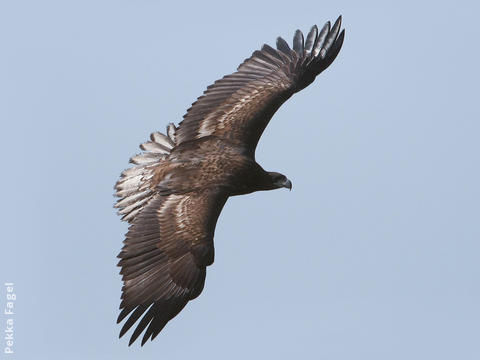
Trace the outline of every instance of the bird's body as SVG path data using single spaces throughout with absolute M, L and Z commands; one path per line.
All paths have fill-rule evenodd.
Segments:
M 293 51 L 281 37 L 277 41 L 277 50 L 266 45 L 241 64 L 235 73 L 215 82 L 190 108 L 178 128 L 171 124 L 167 127 L 167 134 L 153 133 L 150 140 L 140 146 L 144 152 L 130 159 L 136 165 L 124 171 L 115 187 L 119 199 L 116 205 L 124 220 L 131 224 L 119 256 L 124 285 L 119 322 L 130 314 L 121 331 L 120 337 L 142 316 L 130 340 L 130 344 L 145 330 L 142 343 L 157 336 L 164 326 L 191 300 L 198 296 L 203 289 L 207 266 L 212 264 L 214 259 L 213 235 L 218 217 L 228 197 L 284 187 L 291 189 L 291 182 L 282 174 L 265 171 L 255 160 L 255 149 L 262 133 L 275 112 L 286 100 L 312 82 L 319 73 L 328 67 L 337 55 L 343 42 L 344 32 L 340 32 L 340 17 L 331 30 L 328 22 L 320 32 L 313 26 L 305 42 L 300 31 L 295 32 Z
M 202 189 L 209 189 L 221 192 L 228 196 L 242 195 L 257 191 L 270 189 L 270 175 L 243 149 L 219 139 L 201 138 L 181 145 L 174 149 L 169 157 L 169 162 L 168 166 L 156 168 L 153 183 L 162 193 L 181 193 L 187 191 L 196 191 Z

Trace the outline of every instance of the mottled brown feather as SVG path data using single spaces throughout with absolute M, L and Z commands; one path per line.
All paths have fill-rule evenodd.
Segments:
M 156 196 L 134 221 L 129 229 L 122 250 L 119 255 L 124 284 L 119 322 L 132 313 L 122 329 L 121 336 L 151 307 L 149 311 L 143 316 L 131 338 L 130 343 L 134 341 L 148 325 L 148 334 L 152 335 L 159 332 L 171 318 L 179 312 L 188 301 L 198 296 L 203 288 L 207 266 L 213 262 L 214 256 L 213 237 L 216 221 L 227 198 L 224 194 L 209 190 L 178 195 Z
M 123 285 L 118 323 L 127 318 L 120 332 L 121 337 L 137 322 L 128 344 L 131 344 L 144 332 L 141 344 L 156 337 L 170 319 L 177 315 L 189 301 L 198 296 L 203 289 L 207 267 L 214 262 L 213 236 L 218 217 L 228 197 L 260 190 L 268 190 L 280 187 L 274 180 L 282 174 L 265 172 L 255 161 L 254 154 L 258 140 L 276 110 L 294 93 L 304 88 L 335 59 L 343 43 L 344 31 L 340 32 L 340 17 L 331 29 L 328 22 L 320 31 L 313 26 L 305 41 L 302 32 L 296 31 L 292 49 L 281 37 L 277 41 L 277 49 L 265 45 L 242 63 L 234 74 L 228 75 L 209 86 L 188 111 L 178 128 L 169 123 L 166 134 L 152 133 L 149 141 L 141 145 L 142 153 L 132 157 L 133 167 L 124 171 L 115 186 L 119 213 L 130 225 L 123 247 L 119 255 Z
M 295 34 L 293 51 L 282 37 L 277 39 L 277 51 L 267 45 L 256 51 L 240 65 L 234 74 L 228 75 L 209 86 L 202 96 L 188 110 L 178 128 L 177 137 L 179 143 L 185 142 L 208 136 L 214 136 L 222 138 L 244 147 L 248 153 L 253 156 L 259 139 L 270 119 L 278 108 L 291 96 L 312 82 L 318 74 L 327 68 L 337 55 L 343 42 L 344 30 L 340 34 L 341 17 L 339 17 L 331 31 L 329 22 L 322 30 L 321 36 L 317 36 L 316 27 L 310 31 L 308 39 L 308 49 L 303 46 L 303 35 L 299 30 Z M 309 51 L 315 41 L 316 47 L 325 51 L 316 53 Z M 227 85 L 225 91 L 217 92 Z

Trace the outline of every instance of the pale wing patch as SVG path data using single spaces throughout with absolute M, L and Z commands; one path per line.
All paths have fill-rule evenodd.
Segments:
M 160 215 L 169 208 L 170 208 L 170 206 L 174 204 L 180 199 L 184 199 L 185 197 L 182 195 L 178 195 L 172 194 L 168 196 L 157 211 L 158 214 Z M 183 200 L 179 201 L 181 202 Z
M 178 228 L 181 229 L 185 228 L 186 225 L 183 223 L 188 219 L 187 214 L 188 216 L 187 211 L 188 210 L 185 203 L 189 200 L 189 197 L 185 196 L 182 200 L 180 200 L 176 207 L 176 211 L 177 215 L 176 219 Z

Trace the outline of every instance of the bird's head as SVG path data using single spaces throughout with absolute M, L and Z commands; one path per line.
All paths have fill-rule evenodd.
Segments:
M 292 184 L 290 180 L 284 175 L 277 172 L 269 172 L 269 177 L 270 175 L 272 189 L 284 188 L 288 188 L 290 191 L 292 188 Z

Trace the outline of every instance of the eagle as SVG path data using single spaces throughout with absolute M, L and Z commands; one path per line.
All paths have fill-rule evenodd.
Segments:
M 143 332 L 142 347 L 148 339 L 153 340 L 170 320 L 176 316 L 189 302 L 199 296 L 203 289 L 206 275 L 206 268 L 214 262 L 214 230 L 220 213 L 229 197 L 258 191 L 292 187 L 291 181 L 283 174 L 264 170 L 255 160 L 255 149 L 264 130 L 275 112 L 287 99 L 307 86 L 335 60 L 342 46 L 345 33 L 341 28 L 341 15 L 332 26 L 328 21 L 320 30 L 313 25 L 305 40 L 302 31 L 297 30 L 294 35 L 292 48 L 280 36 L 276 42 L 276 49 L 268 45 L 264 45 L 238 66 L 237 71 L 213 83 L 190 107 L 178 127 L 171 123 L 167 126 L 166 134 L 155 132 L 150 135 L 150 140 L 140 145 L 142 152 L 129 159 L 133 166 L 123 171 L 115 187 L 116 207 L 123 220 L 130 224 L 119 257 L 123 284 L 118 324 L 128 317 L 120 332 L 120 338 L 138 321 L 129 342 L 130 346 Z

